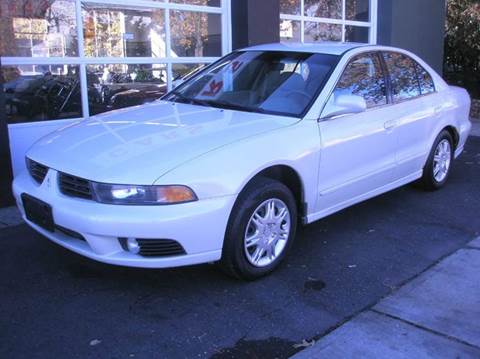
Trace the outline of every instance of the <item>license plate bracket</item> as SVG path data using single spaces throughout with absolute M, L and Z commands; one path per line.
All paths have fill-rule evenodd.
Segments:
M 54 232 L 55 226 L 53 218 L 52 207 L 47 203 L 25 193 L 21 195 L 23 205 L 27 219 L 33 223 L 50 232 Z

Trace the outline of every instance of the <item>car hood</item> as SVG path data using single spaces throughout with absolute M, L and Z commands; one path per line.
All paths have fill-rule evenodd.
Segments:
M 124 184 L 152 184 L 165 173 L 186 162 L 215 149 L 249 137 L 294 124 L 298 119 L 294 118 L 238 111 L 224 110 L 200 106 L 158 101 L 153 103 L 136 107 L 114 111 L 83 120 L 58 130 L 44 137 L 34 144 L 27 153 L 28 157 L 53 169 L 98 182 Z M 232 152 L 232 161 L 241 154 Z M 222 171 L 220 162 L 217 168 L 211 169 Z

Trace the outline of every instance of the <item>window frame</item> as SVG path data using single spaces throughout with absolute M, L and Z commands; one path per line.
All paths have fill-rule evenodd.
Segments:
M 433 94 L 437 92 L 437 87 L 433 77 L 431 73 L 423 66 L 417 61 L 416 60 L 412 58 L 416 65 L 415 68 L 417 74 L 417 78 L 419 82 L 421 94 L 421 97 L 426 96 Z M 418 68 L 422 69 L 430 78 L 431 81 L 433 85 L 433 91 L 424 94 L 422 90 L 422 86 L 420 80 L 420 75 L 418 71 Z
M 347 68 L 353 60 L 359 56 L 371 53 L 375 55 L 379 60 L 382 67 L 383 74 L 385 82 L 387 94 L 387 103 L 383 105 L 379 105 L 371 107 L 366 109 L 365 112 L 373 111 L 393 105 L 393 103 L 390 94 L 391 94 L 390 90 L 389 75 L 386 70 L 383 58 L 381 55 L 382 50 L 370 49 L 357 53 L 350 57 L 346 64 L 342 68 L 339 76 L 335 80 L 328 94 L 325 98 L 324 102 L 321 107 L 320 115 L 318 121 L 331 120 L 322 118 L 322 115 L 328 103 L 344 73 Z M 341 55 L 340 56 L 341 58 L 347 55 L 350 51 L 355 50 L 355 49 L 348 50 Z M 334 70 L 332 73 L 336 71 Z
M 345 63 L 340 71 L 340 75 L 336 78 L 324 100 L 320 107 L 320 114 L 317 121 L 321 121 L 332 120 L 330 119 L 321 118 L 325 109 L 339 82 L 350 62 L 358 56 L 370 53 L 376 53 L 383 68 L 384 77 L 386 82 L 387 94 L 387 103 L 383 105 L 367 108 L 365 112 L 373 111 L 379 109 L 392 106 L 427 96 L 430 96 L 438 93 L 438 87 L 435 78 L 430 71 L 425 68 L 421 63 L 407 53 L 400 51 L 371 48 L 357 53 L 350 57 L 348 61 Z M 397 53 L 408 57 L 428 73 L 432 80 L 434 87 L 434 91 L 427 94 L 421 94 L 420 96 L 408 99 L 401 102 L 395 102 L 393 98 L 393 92 L 391 86 L 391 76 L 383 55 L 383 54 L 387 52 Z M 358 48 L 353 48 L 340 55 L 342 57 L 348 56 L 348 53 L 357 49 Z M 417 72 L 417 81 L 420 86 L 418 74 Z
M 158 1 L 150 0 L 136 0 L 133 5 L 131 0 L 74 0 L 77 44 L 78 56 L 52 57 L 38 57 L 4 56 L 0 57 L 1 66 L 34 65 L 77 65 L 79 69 L 82 117 L 51 119 L 36 121 L 16 123 L 9 123 L 8 126 L 29 126 L 49 123 L 53 121 L 65 121 L 69 122 L 87 119 L 91 116 L 89 106 L 87 76 L 87 65 L 101 65 L 120 64 L 124 65 L 135 64 L 165 64 L 167 73 L 167 92 L 171 91 L 173 80 L 173 64 L 209 64 L 216 61 L 231 52 L 232 46 L 231 17 L 231 0 L 220 0 L 220 6 L 196 5 L 169 2 L 169 0 Z M 165 31 L 166 57 L 90 57 L 85 55 L 84 46 L 83 21 L 82 7 L 84 3 L 90 4 L 107 5 L 118 8 L 124 6 L 129 8 L 148 9 L 163 9 L 165 18 Z M 197 12 L 209 14 L 219 14 L 221 18 L 221 52 L 219 56 L 213 57 L 171 57 L 170 11 L 174 10 Z
M 280 21 L 287 20 L 300 22 L 300 42 L 305 43 L 305 23 L 309 22 L 329 24 L 338 25 L 342 25 L 342 35 L 341 42 L 345 42 L 346 38 L 346 27 L 349 26 L 364 27 L 369 29 L 369 39 L 368 44 L 374 45 L 377 44 L 377 30 L 378 8 L 378 0 L 369 0 L 369 21 L 348 20 L 346 17 L 346 0 L 342 0 L 342 15 L 341 19 L 305 16 L 305 0 L 300 0 L 300 15 L 286 14 L 280 12 Z M 281 38 L 279 42 L 282 42 Z
M 381 70 L 385 85 L 385 95 L 386 103 L 372 106 L 371 107 L 367 107 L 366 111 L 367 111 L 379 108 L 384 107 L 391 104 L 389 81 L 389 77 L 381 57 L 380 51 L 376 50 L 371 50 L 369 51 L 362 52 L 351 57 L 347 63 L 344 67 L 334 86 L 332 91 L 328 98 L 327 102 L 330 101 L 330 98 L 334 93 L 337 87 L 343 76 L 352 62 L 358 58 L 364 56 L 371 56 L 372 59 L 376 57 Z

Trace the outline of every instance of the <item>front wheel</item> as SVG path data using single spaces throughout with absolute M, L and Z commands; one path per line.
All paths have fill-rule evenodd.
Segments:
M 444 186 L 448 179 L 453 161 L 454 157 L 453 139 L 451 135 L 448 131 L 444 130 L 439 135 L 435 141 L 425 167 L 421 182 L 424 188 L 428 190 L 437 190 Z
M 258 178 L 248 185 L 240 195 L 232 211 L 226 233 L 222 255 L 221 266 L 227 274 L 241 279 L 252 280 L 268 274 L 278 266 L 286 255 L 293 242 L 295 236 L 297 221 L 297 209 L 295 199 L 288 187 L 277 181 L 266 178 Z

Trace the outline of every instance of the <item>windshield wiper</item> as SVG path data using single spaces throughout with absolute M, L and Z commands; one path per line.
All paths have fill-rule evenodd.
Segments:
M 213 106 L 222 108 L 227 109 L 242 111 L 246 112 L 250 112 L 265 113 L 265 110 L 258 108 L 248 107 L 228 102 L 215 101 L 210 104 Z
M 210 102 L 210 101 L 205 100 L 201 100 L 189 97 L 186 96 L 181 93 L 176 91 L 172 91 L 171 94 L 172 94 L 181 100 L 188 103 L 189 104 L 193 104 L 203 106 L 212 107 L 212 105 Z
M 261 108 L 257 108 L 247 107 L 233 103 L 229 102 L 218 101 L 208 100 L 202 100 L 185 96 L 181 93 L 176 91 L 172 91 L 171 94 L 175 96 L 182 101 L 189 104 L 193 104 L 210 107 L 215 107 L 225 109 L 236 110 L 240 111 L 249 112 L 265 113 L 268 112 Z

